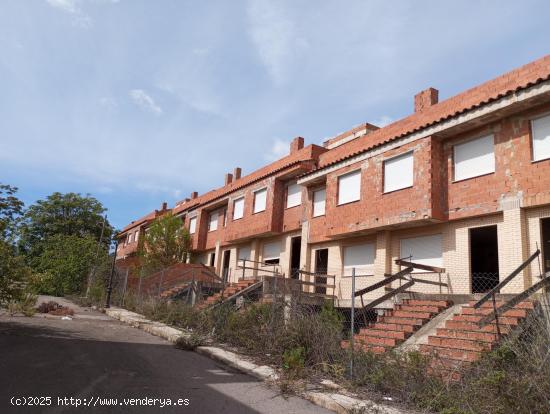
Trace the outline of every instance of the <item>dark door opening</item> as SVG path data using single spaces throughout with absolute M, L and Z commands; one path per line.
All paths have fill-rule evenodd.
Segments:
M 211 253 L 210 255 L 209 266 L 210 266 L 214 267 L 215 265 L 215 253 Z
M 291 277 L 294 279 L 298 279 L 299 277 L 300 262 L 301 250 L 301 237 L 295 237 L 291 239 L 291 264 L 290 262 Z
M 546 218 L 541 220 L 542 235 L 542 244 L 543 262 L 544 260 L 543 268 L 544 272 L 550 272 L 550 218 Z
M 321 275 L 327 275 L 328 265 L 328 249 L 320 249 L 315 251 L 315 282 L 321 284 L 327 284 L 327 278 Z M 326 294 L 326 287 L 322 286 L 315 286 L 315 293 Z
M 230 257 L 231 251 L 229 250 L 225 250 L 223 256 L 222 274 L 224 281 L 228 281 L 230 274 L 229 276 Z
M 470 253 L 471 271 L 472 293 L 483 293 L 488 291 L 495 287 L 499 282 L 498 242 L 497 229 L 497 225 L 470 229 Z

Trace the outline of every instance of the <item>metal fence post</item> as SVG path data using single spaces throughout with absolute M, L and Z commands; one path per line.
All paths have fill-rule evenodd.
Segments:
M 143 275 L 143 271 L 144 270 L 140 269 L 139 274 L 138 291 L 138 301 L 141 306 L 141 290 Z
M 350 332 L 351 330 L 350 343 L 351 348 L 350 367 L 350 379 L 353 379 L 353 370 L 354 348 L 354 341 L 355 329 L 354 325 L 355 317 L 355 275 L 356 271 L 355 268 L 352 268 L 352 282 L 351 305 L 351 327 Z
M 158 293 L 158 297 L 160 297 L 162 289 L 162 287 L 164 276 L 165 269 L 163 269 L 161 273 L 161 275 L 159 284 Z
M 125 301 L 125 296 L 127 291 L 127 287 L 129 274 L 129 267 L 127 267 L 126 270 L 125 274 L 125 278 L 123 290 L 122 299 L 122 305 L 124 305 Z

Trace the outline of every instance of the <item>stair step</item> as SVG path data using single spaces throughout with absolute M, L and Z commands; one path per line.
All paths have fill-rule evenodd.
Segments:
M 383 316 L 379 319 L 381 323 L 392 323 L 396 324 L 405 325 L 418 326 L 418 327 L 423 325 L 425 321 L 421 319 L 413 318 L 407 318 L 392 316 Z
M 377 330 L 397 331 L 399 332 L 412 333 L 416 330 L 415 329 L 413 325 L 406 324 L 386 323 L 381 322 L 377 322 L 370 327 Z
M 449 301 L 431 300 L 423 300 L 409 299 L 405 299 L 403 302 L 408 305 L 417 306 L 436 306 L 444 308 L 446 308 L 453 304 Z
M 412 306 L 414 305 L 396 305 L 397 310 L 413 312 L 424 312 L 433 314 L 441 312 L 444 308 L 443 307 L 424 305 Z
M 490 314 L 493 312 L 493 308 L 482 308 L 476 309 L 472 307 L 463 307 L 461 313 L 464 315 L 473 315 L 482 316 Z M 519 308 L 514 308 L 505 312 L 502 316 L 506 317 L 523 318 L 527 317 L 527 310 Z
M 496 323 L 492 323 L 485 326 L 481 328 L 474 322 L 464 321 L 448 320 L 445 324 L 445 328 L 465 331 L 484 332 L 489 332 L 496 333 L 497 331 Z M 500 325 L 500 331 L 504 334 L 510 332 L 510 327 L 507 325 Z
M 383 346 L 370 344 L 361 344 L 354 341 L 354 349 L 357 350 L 362 350 L 367 352 L 371 352 L 375 354 L 381 354 L 386 352 L 387 348 Z M 341 347 L 344 349 L 349 349 L 350 347 L 350 341 L 348 340 L 345 340 L 341 341 Z
M 428 336 L 428 344 L 438 347 L 456 349 L 476 351 L 482 352 L 483 351 L 488 351 L 494 348 L 494 343 L 490 342 L 484 342 L 473 340 L 464 339 L 452 338 L 437 336 Z
M 401 340 L 405 340 L 409 336 L 407 332 L 401 331 L 382 330 L 369 328 L 362 328 L 357 335 L 358 336 L 384 337 L 389 338 L 393 338 Z
M 408 318 L 419 319 L 428 320 L 432 317 L 432 313 L 422 312 L 415 312 L 399 310 L 393 310 L 389 312 L 388 316 L 390 316 L 404 318 Z
M 530 310 L 534 309 L 535 305 L 536 304 L 532 301 L 524 301 L 519 303 L 513 308 L 518 309 L 525 309 Z M 487 301 L 481 305 L 481 308 L 493 308 L 493 305 L 492 300 Z M 497 308 L 503 305 L 505 301 L 499 300 L 497 300 L 496 303 Z M 470 301 L 468 305 L 472 308 L 476 302 L 477 304 L 477 301 Z
M 484 316 L 472 315 L 467 315 L 459 314 L 461 315 L 457 315 L 453 316 L 452 320 L 457 321 L 473 322 L 477 322 L 481 320 Z M 498 321 L 499 319 L 499 324 L 504 325 L 509 325 L 514 326 L 518 325 L 519 321 L 518 318 L 505 317 L 499 316 Z
M 384 346 L 393 347 L 403 341 L 393 338 L 370 336 L 356 335 L 355 340 L 358 344 L 383 345 Z
M 427 344 L 420 344 L 420 350 L 424 353 L 430 354 L 440 358 L 452 359 L 457 361 L 468 362 L 473 362 L 478 360 L 481 356 L 481 352 L 469 350 L 448 348 L 442 348 L 435 346 Z
M 453 329 L 441 328 L 437 328 L 436 332 L 437 336 L 441 336 L 451 338 L 464 339 L 480 341 L 485 342 L 494 342 L 498 339 L 495 333 L 486 332 L 466 331 Z

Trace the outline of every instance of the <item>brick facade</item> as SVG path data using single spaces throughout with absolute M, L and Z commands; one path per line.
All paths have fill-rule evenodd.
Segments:
M 351 302 L 351 279 L 343 275 L 343 252 L 347 245 L 370 243 L 374 246 L 375 255 L 372 275 L 358 279 L 357 290 L 383 279 L 385 274 L 400 270 L 393 261 L 401 256 L 400 243 L 403 238 L 441 234 L 443 274 L 418 274 L 424 279 L 447 283 L 446 287 L 424 284 L 414 288 L 426 293 L 449 294 L 468 294 L 472 292 L 470 230 L 496 224 L 498 240 L 498 264 L 500 279 L 508 274 L 542 244 L 540 218 L 550 217 L 550 159 L 533 162 L 532 119 L 550 113 L 550 55 L 541 59 L 442 102 L 438 102 L 438 91 L 431 88 L 416 95 L 413 114 L 382 129 L 365 123 L 325 142 L 324 148 L 314 145 L 303 147 L 303 138 L 299 137 L 292 142 L 289 155 L 244 177 L 237 170 L 231 178 L 227 174 L 223 187 L 179 203 L 173 209 L 174 214 L 182 214 L 187 227 L 192 217 L 196 217 L 196 231 L 193 237 L 194 260 L 204 262 L 214 253 L 216 270 L 222 273 L 224 252 L 229 251 L 229 268 L 230 280 L 253 275 L 255 271 L 238 269 L 237 258 L 240 248 L 250 248 L 250 260 L 263 261 L 263 249 L 266 243 L 277 241 L 282 245 L 277 270 L 289 277 L 292 238 L 301 237 L 300 269 L 315 271 L 315 250 L 328 248 L 328 273 L 337 275 L 335 293 L 339 306 L 349 306 Z M 493 136 L 494 172 L 462 180 L 455 180 L 455 146 L 488 135 Z M 412 186 L 384 193 L 385 161 L 412 152 L 413 165 Z M 360 200 L 338 206 L 339 177 L 352 171 L 361 171 Z M 534 263 L 507 287 L 506 292 L 519 292 L 533 283 L 540 270 Z M 302 187 L 302 204 L 286 208 L 287 186 L 297 181 Z M 313 218 L 313 192 L 326 188 L 325 214 Z M 266 209 L 254 214 L 254 191 L 267 188 Z M 244 196 L 244 216 L 233 221 L 234 201 Z M 209 216 L 219 210 L 217 231 L 208 231 Z M 370 296 L 378 297 L 384 290 L 379 289 Z

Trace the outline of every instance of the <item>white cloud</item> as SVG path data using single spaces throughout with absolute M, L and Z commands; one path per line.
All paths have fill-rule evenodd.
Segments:
M 393 118 L 389 116 L 385 115 L 384 115 L 379 118 L 372 121 L 371 123 L 376 126 L 381 127 L 381 128 L 388 125 L 393 122 Z
M 68 13 L 73 14 L 74 14 L 80 11 L 79 10 L 76 4 L 76 0 L 46 0 L 49 5 L 53 7 L 61 10 Z
M 144 90 L 140 89 L 134 89 L 129 91 L 129 95 L 135 103 L 143 109 L 151 112 L 157 115 L 161 115 L 163 112 L 162 108 L 156 104 L 152 97 L 147 94 Z
M 308 42 L 304 39 L 296 36 L 294 24 L 282 8 L 282 4 L 265 0 L 255 0 L 248 3 L 247 14 L 249 21 L 249 34 L 262 62 L 265 66 L 270 76 L 275 83 L 280 85 L 286 82 L 289 71 L 289 65 L 296 51 L 308 47 Z
M 103 97 L 99 99 L 99 104 L 109 110 L 113 110 L 117 108 L 118 107 L 118 103 L 117 102 L 114 98 L 110 97 Z
M 289 151 L 290 142 L 277 138 L 273 143 L 270 150 L 264 157 L 267 161 L 274 161 L 288 155 Z
M 72 25 L 77 27 L 84 28 L 90 28 L 93 24 L 92 18 L 82 11 L 78 5 L 77 0 L 45 0 L 49 5 L 68 14 L 72 15 Z

